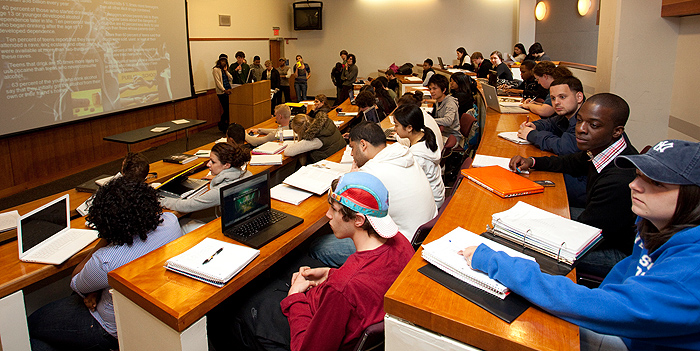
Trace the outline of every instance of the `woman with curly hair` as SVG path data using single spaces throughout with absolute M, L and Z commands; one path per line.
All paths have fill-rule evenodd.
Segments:
M 109 272 L 142 256 L 183 235 L 176 216 L 171 213 L 163 213 L 158 201 L 157 191 L 144 182 L 126 177 L 121 177 L 108 182 L 97 191 L 90 205 L 89 214 L 86 218 L 98 232 L 99 241 L 93 250 L 74 270 L 70 286 L 77 293 L 63 299 L 51 303 L 34 312 L 28 319 L 32 350 L 51 350 L 60 349 L 83 350 L 113 350 L 118 348 L 117 333 L 113 303 L 107 276 Z
M 284 152 L 284 156 L 293 156 L 308 152 L 307 159 L 307 163 L 314 163 L 323 160 L 346 147 L 346 143 L 339 130 L 325 112 L 320 111 L 315 114 L 315 118 L 312 118 L 305 114 L 297 114 L 291 122 L 290 126 L 300 140 L 286 148 Z
M 160 199 L 160 203 L 165 208 L 183 213 L 188 213 L 202 210 L 218 206 L 220 201 L 219 194 L 219 189 L 238 180 L 252 175 L 252 173 L 246 170 L 247 163 L 251 158 L 250 154 L 239 146 L 227 143 L 216 143 L 212 149 L 210 155 L 210 159 L 207 165 L 213 177 L 209 185 L 209 190 L 199 195 L 185 199 L 164 197 Z

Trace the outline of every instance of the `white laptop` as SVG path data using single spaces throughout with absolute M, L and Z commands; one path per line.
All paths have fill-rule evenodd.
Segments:
M 482 86 L 487 106 L 492 109 L 500 113 L 507 113 L 505 114 L 514 113 L 529 113 L 529 111 L 525 109 L 518 106 L 505 106 L 499 102 L 497 94 L 496 88 L 490 85 L 482 83 Z
M 57 265 L 64 262 L 98 238 L 96 230 L 78 229 L 70 229 L 69 195 L 67 194 L 31 212 L 19 217 L 17 221 L 17 235 L 20 260 L 26 262 L 44 263 Z

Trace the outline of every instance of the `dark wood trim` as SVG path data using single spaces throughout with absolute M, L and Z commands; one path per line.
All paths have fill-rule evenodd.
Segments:
M 700 0 L 663 0 L 662 2 L 661 17 L 679 17 L 696 15 L 700 14 Z
M 209 37 L 202 37 L 198 38 L 189 38 L 189 41 L 266 41 L 275 40 L 278 38 L 229 38 Z M 297 38 L 281 38 L 284 40 L 297 40 Z

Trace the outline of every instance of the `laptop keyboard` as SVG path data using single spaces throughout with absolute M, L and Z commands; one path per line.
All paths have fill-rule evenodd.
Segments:
M 64 247 L 68 245 L 75 240 L 79 239 L 79 237 L 83 235 L 78 231 L 70 231 L 65 233 L 58 238 L 49 245 L 45 245 L 44 247 L 39 250 L 34 252 L 31 254 L 33 259 L 43 259 L 47 258 L 51 256 L 55 253 L 59 251 Z
M 280 221 L 287 217 L 284 213 L 279 212 L 275 211 L 266 211 L 266 212 L 254 219 L 236 228 L 232 233 L 233 235 L 244 238 L 248 238 L 258 233 L 263 228 Z

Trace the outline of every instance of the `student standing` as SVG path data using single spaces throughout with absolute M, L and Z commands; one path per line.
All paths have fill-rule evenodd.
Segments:
M 537 263 L 519 258 L 512 258 L 501 252 L 495 252 L 484 245 L 463 249 L 462 253 L 470 266 L 487 274 L 521 296 L 550 313 L 580 326 L 581 350 L 700 350 L 700 330 L 697 323 L 700 318 L 700 298 L 697 294 L 700 280 L 700 170 L 700 144 L 679 140 L 666 140 L 658 143 L 644 155 L 619 155 L 614 163 L 619 167 L 636 172 L 636 177 L 627 185 L 631 191 L 631 209 L 637 216 L 635 237 L 631 255 L 616 265 L 596 290 L 583 287 L 562 276 L 551 276 L 541 272 Z
M 232 90 L 231 84 L 233 83 L 233 78 L 228 69 L 228 60 L 224 57 L 220 57 L 212 69 L 212 73 L 215 83 L 216 92 L 223 110 L 218 125 L 219 130 L 223 132 L 228 128 L 229 120 L 229 96 Z
M 274 69 L 270 60 L 265 61 L 265 69 L 262 73 L 261 78 L 264 80 L 270 80 L 271 84 L 271 88 L 273 91 L 271 105 L 274 112 L 274 107 L 281 103 L 280 89 L 281 87 L 281 78 L 278 70 Z
M 279 62 L 279 66 L 277 69 L 280 75 L 280 89 L 284 96 L 286 102 L 291 102 L 290 91 L 289 79 L 292 74 L 292 70 L 286 64 L 286 58 L 280 58 L 278 62 Z
M 230 66 L 230 71 L 233 77 L 233 84 L 246 84 L 250 71 L 250 67 L 245 61 L 245 52 L 239 51 L 235 54 L 236 62 Z
M 265 69 L 261 64 L 261 58 L 258 56 L 254 56 L 253 63 L 250 67 L 251 71 L 251 79 L 248 79 L 257 82 L 263 80 L 262 75 L 265 70 Z
M 294 86 L 297 97 L 297 102 L 305 100 L 308 86 L 308 80 L 311 74 L 309 64 L 304 63 L 302 55 L 296 55 L 296 63 L 294 66 L 294 71 L 295 79 Z
M 340 104 L 347 99 L 352 97 L 353 91 L 353 85 L 357 78 L 359 71 L 359 69 L 356 64 L 356 58 L 354 54 L 347 54 L 347 61 L 343 71 L 342 70 L 341 78 L 342 84 L 340 94 L 336 100 L 336 105 Z

